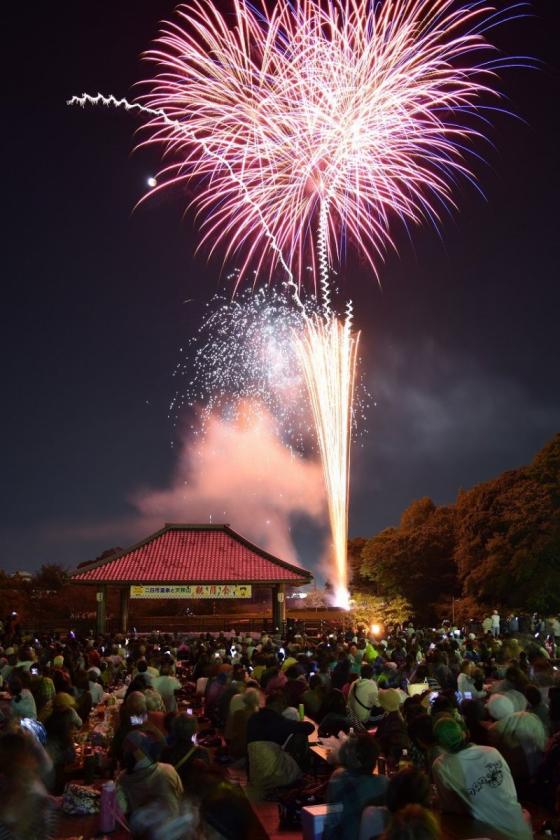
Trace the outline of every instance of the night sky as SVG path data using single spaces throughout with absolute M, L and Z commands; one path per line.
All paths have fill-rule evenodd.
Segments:
M 181 356 L 179 349 L 197 329 L 206 301 L 226 283 L 220 262 L 195 253 L 197 238 L 192 216 L 184 216 L 185 195 L 170 192 L 132 211 L 157 163 L 154 153 L 132 151 L 138 119 L 120 111 L 69 109 L 64 102 L 73 94 L 99 91 L 131 96 L 132 84 L 150 72 L 138 57 L 157 33 L 158 20 L 170 16 L 175 4 L 160 0 L 77 3 L 3 3 L 2 12 L 9 72 L 4 84 L 2 177 L 4 213 L 2 366 L 3 370 L 1 568 L 32 570 L 52 561 L 71 567 L 114 545 L 126 545 L 145 535 L 130 502 L 139 492 L 164 491 L 172 481 L 178 459 L 167 410 L 177 382 L 170 375 Z M 504 87 L 520 120 L 499 117 L 491 136 L 495 147 L 479 148 L 489 163 L 477 169 L 487 200 L 465 185 L 456 195 L 462 211 L 446 221 L 441 238 L 427 227 L 414 231 L 413 244 L 399 234 L 400 255 L 388 254 L 380 288 L 364 266 L 350 260 L 345 270 L 344 291 L 354 299 L 362 340 L 362 368 L 377 405 L 368 412 L 368 435 L 354 451 L 350 534 L 367 536 L 397 521 L 403 508 L 420 495 L 429 495 L 438 503 L 453 502 L 458 490 L 528 461 L 560 427 L 559 317 L 560 313 L 558 117 L 560 86 L 556 57 L 560 4 L 555 0 L 534 2 L 534 17 L 507 25 L 494 38 L 505 52 L 531 55 L 543 62 L 538 71 L 512 70 L 504 74 Z M 313 568 L 323 548 L 319 526 L 299 518 L 293 523 L 300 562 Z

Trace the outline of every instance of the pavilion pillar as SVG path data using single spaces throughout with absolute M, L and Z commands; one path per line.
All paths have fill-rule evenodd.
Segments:
M 272 587 L 272 615 L 273 629 L 278 628 L 281 634 L 284 634 L 286 622 L 286 611 L 285 588 L 285 584 L 278 584 Z
M 129 601 L 129 587 L 120 589 L 120 628 L 122 633 L 126 634 L 128 629 Z
M 96 629 L 97 635 L 103 635 L 106 631 L 107 603 L 107 585 L 102 585 L 98 587 L 96 595 Z

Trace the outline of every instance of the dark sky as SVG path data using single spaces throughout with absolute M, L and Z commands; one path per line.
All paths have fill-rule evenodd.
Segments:
M 171 14 L 174 4 L 165 0 L 114 0 L 110 2 L 19 3 L 3 3 L 4 53 L 9 53 L 3 103 L 3 297 L 2 521 L 0 525 L 0 568 L 33 570 L 47 561 L 72 566 L 115 544 L 126 545 L 139 535 L 129 526 L 130 498 L 142 488 L 166 488 L 172 479 L 177 456 L 167 415 L 175 384 L 171 376 L 182 346 L 198 325 L 204 303 L 220 286 L 220 265 L 194 253 L 197 238 L 191 218 L 183 215 L 183 197 L 171 193 L 131 212 L 157 162 L 148 152 L 131 153 L 137 120 L 126 113 L 66 108 L 65 101 L 73 93 L 101 91 L 130 96 L 132 84 L 147 73 L 138 57 L 157 32 L 158 20 Z M 478 169 L 486 200 L 465 186 L 457 196 L 462 211 L 444 225 L 443 242 L 427 227 L 415 232 L 413 247 L 403 241 L 400 256 L 390 255 L 382 271 L 382 290 L 361 265 L 349 264 L 344 290 L 353 297 L 363 337 L 363 370 L 378 405 L 369 413 L 366 443 L 355 450 L 350 535 L 368 535 L 396 521 L 404 507 L 417 496 L 431 495 L 438 504 L 454 500 L 458 490 L 527 461 L 560 428 L 558 204 L 558 110 L 560 87 L 556 56 L 560 6 L 557 0 L 535 0 L 533 18 L 508 25 L 495 37 L 506 52 L 533 55 L 544 63 L 539 71 L 508 71 L 503 82 L 513 109 L 524 121 L 498 118 L 492 137 L 496 149 L 483 149 L 489 164 Z M 322 548 L 316 528 L 300 522 L 296 533 L 301 562 L 312 566 Z

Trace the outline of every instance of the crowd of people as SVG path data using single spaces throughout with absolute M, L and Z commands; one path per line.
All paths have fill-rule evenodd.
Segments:
M 495 621 L 475 634 L 449 625 L 419 630 L 410 625 L 386 628 L 383 637 L 357 630 L 335 631 L 312 637 L 300 632 L 240 636 L 236 633 L 188 636 L 154 635 L 77 638 L 75 634 L 47 636 L 5 633 L 0 648 L 0 839 L 55 838 L 57 816 L 67 785 L 83 771 L 84 744 L 101 720 L 107 754 L 102 773 L 115 779 L 117 812 L 134 836 L 149 838 L 257 838 L 250 798 L 277 799 L 281 814 L 297 818 L 306 801 L 326 802 L 325 840 L 403 840 L 433 840 L 443 837 L 444 814 L 460 814 L 513 840 L 532 838 L 531 815 L 548 816 L 552 832 L 560 799 L 560 695 L 554 634 L 507 635 Z M 333 747 L 322 762 L 310 747 L 321 740 Z M 247 791 L 239 790 L 232 769 L 247 774 Z

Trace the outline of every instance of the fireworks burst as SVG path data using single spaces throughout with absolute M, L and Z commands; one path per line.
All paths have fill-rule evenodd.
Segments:
M 472 180 L 467 146 L 482 135 L 487 123 L 482 99 L 494 96 L 496 70 L 509 62 L 497 56 L 484 34 L 507 18 L 520 15 L 527 3 L 519 2 L 498 13 L 484 0 L 462 4 L 452 0 L 336 0 L 324 5 L 314 0 L 278 0 L 271 13 L 264 2 L 235 1 L 233 14 L 219 12 L 210 0 L 200 0 L 178 8 L 179 23 L 165 23 L 154 47 L 145 55 L 159 70 L 139 102 L 153 112 L 145 142 L 163 147 L 167 162 L 158 175 L 158 190 L 196 178 L 200 186 L 193 200 L 202 219 L 203 239 L 213 249 L 222 244 L 226 258 L 243 253 L 242 277 L 251 266 L 259 272 L 266 263 L 272 274 L 282 252 L 298 281 L 310 271 L 317 281 L 325 255 L 332 266 L 342 258 L 348 236 L 376 271 L 387 245 L 393 245 L 391 222 L 396 218 L 415 225 L 425 219 L 438 224 L 444 208 L 453 207 L 453 185 L 462 177 Z M 317 255 L 314 240 L 326 209 L 324 255 Z M 270 233 L 279 248 L 270 253 Z

